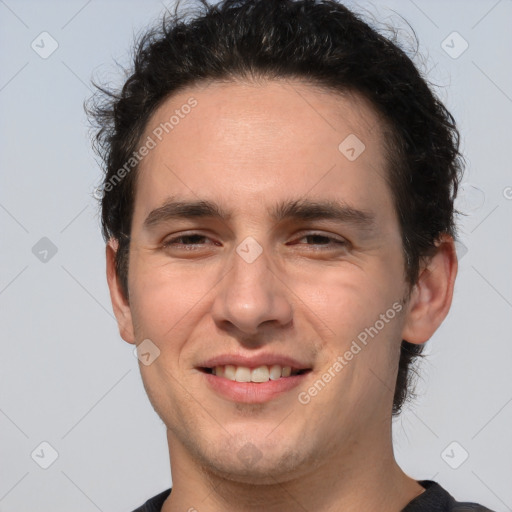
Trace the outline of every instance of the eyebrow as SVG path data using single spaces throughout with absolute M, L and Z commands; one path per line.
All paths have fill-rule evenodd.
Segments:
M 300 199 L 296 200 L 281 201 L 267 211 L 274 222 L 282 222 L 286 220 L 306 221 L 317 220 L 332 220 L 343 223 L 348 223 L 370 231 L 375 225 L 375 213 L 365 210 L 357 209 L 337 200 L 319 200 Z M 217 219 L 226 222 L 230 220 L 233 216 L 232 212 L 226 210 L 218 204 L 208 200 L 189 201 L 171 197 L 161 206 L 151 211 L 146 218 L 143 225 L 145 229 L 149 229 L 172 220 L 180 219 L 207 218 Z

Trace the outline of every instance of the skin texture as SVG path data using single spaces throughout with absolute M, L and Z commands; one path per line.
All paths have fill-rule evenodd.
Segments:
M 140 365 L 143 382 L 153 407 L 167 426 L 174 490 L 162 509 L 166 512 L 198 509 L 202 512 L 315 510 L 319 512 L 368 510 L 399 511 L 424 489 L 400 470 L 392 453 L 391 412 L 401 339 L 420 344 L 429 339 L 449 311 L 457 265 L 452 238 L 443 236 L 435 256 L 422 267 L 419 281 L 411 290 L 406 282 L 400 231 L 387 181 L 382 123 L 366 101 L 356 95 L 336 95 L 303 83 L 281 80 L 257 83 L 214 83 L 188 88 L 167 99 L 153 115 L 142 140 L 193 96 L 198 105 L 172 129 L 142 161 L 138 174 L 131 238 L 128 285 L 131 301 L 124 299 L 114 268 L 115 240 L 107 244 L 107 277 L 122 339 L 132 344 L 149 338 L 160 350 L 160 355 L 150 366 Z M 251 355 L 263 353 L 290 355 L 313 369 L 298 387 L 262 404 L 238 404 L 210 390 L 197 366 L 206 359 L 224 353 Z M 272 220 L 268 212 L 277 202 L 297 199 L 336 200 L 374 217 L 372 226 L 332 220 Z M 145 218 L 172 196 L 187 200 L 211 200 L 232 213 L 230 219 L 200 218 L 171 220 L 145 228 Z M 297 396 L 320 378 L 366 327 L 371 326 L 395 304 L 403 307 L 308 404 L 301 404 Z M 339 143 L 353 133 L 366 145 L 361 155 L 351 162 L 338 149 Z M 260 256 L 249 264 L 235 250 L 249 235 L 263 248 Z M 206 238 L 182 239 L 165 248 L 164 243 L 173 237 L 195 233 Z M 238 453 L 249 446 L 257 456 L 247 462 Z M 312 234 L 336 239 L 305 237 Z

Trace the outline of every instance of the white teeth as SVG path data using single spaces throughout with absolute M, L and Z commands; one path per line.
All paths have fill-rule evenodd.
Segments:
M 269 367 L 265 365 L 260 366 L 251 370 L 250 368 L 242 366 L 226 365 L 224 366 L 217 366 L 212 369 L 212 374 L 213 374 L 219 377 L 223 377 L 231 381 L 263 383 L 272 380 L 277 380 L 282 377 L 289 377 L 291 374 L 291 367 L 287 366 L 273 365 Z
M 260 366 L 260 367 L 253 369 L 251 373 L 251 381 L 254 382 L 267 382 L 269 379 L 269 370 L 267 366 Z
M 235 366 L 231 365 L 226 365 L 224 368 L 224 377 L 230 380 L 234 381 L 235 379 L 235 373 L 236 369 Z M 220 367 L 216 367 L 216 371 L 218 368 L 222 368 Z M 218 375 L 217 371 L 216 374 Z
M 282 370 L 281 366 L 277 365 L 273 365 L 270 367 L 269 376 L 271 380 L 276 380 L 282 377 Z
M 246 367 L 240 366 L 236 368 L 235 377 L 234 381 L 241 382 L 250 382 L 251 380 L 251 370 Z

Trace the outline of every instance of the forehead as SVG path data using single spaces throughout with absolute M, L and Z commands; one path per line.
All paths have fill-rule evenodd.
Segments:
M 385 176 L 386 161 L 381 121 L 367 102 L 356 94 L 335 94 L 311 85 L 298 82 L 280 80 L 260 83 L 211 83 L 187 88 L 169 97 L 151 117 L 141 141 L 154 140 L 154 146 L 140 164 L 137 182 L 136 211 L 147 212 L 165 200 L 166 196 L 179 194 L 188 198 L 221 200 L 255 213 L 269 201 L 273 202 L 279 196 L 297 199 L 306 196 L 334 199 L 349 198 L 354 202 L 372 203 L 378 207 L 388 207 L 390 202 Z

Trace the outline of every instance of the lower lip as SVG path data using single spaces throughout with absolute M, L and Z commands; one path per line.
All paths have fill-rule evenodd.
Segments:
M 300 385 L 304 380 L 309 372 L 303 374 L 286 377 L 262 383 L 242 382 L 232 381 L 223 377 L 218 377 L 212 374 L 204 373 L 203 374 L 208 384 L 214 391 L 235 402 L 256 404 L 266 402 Z

